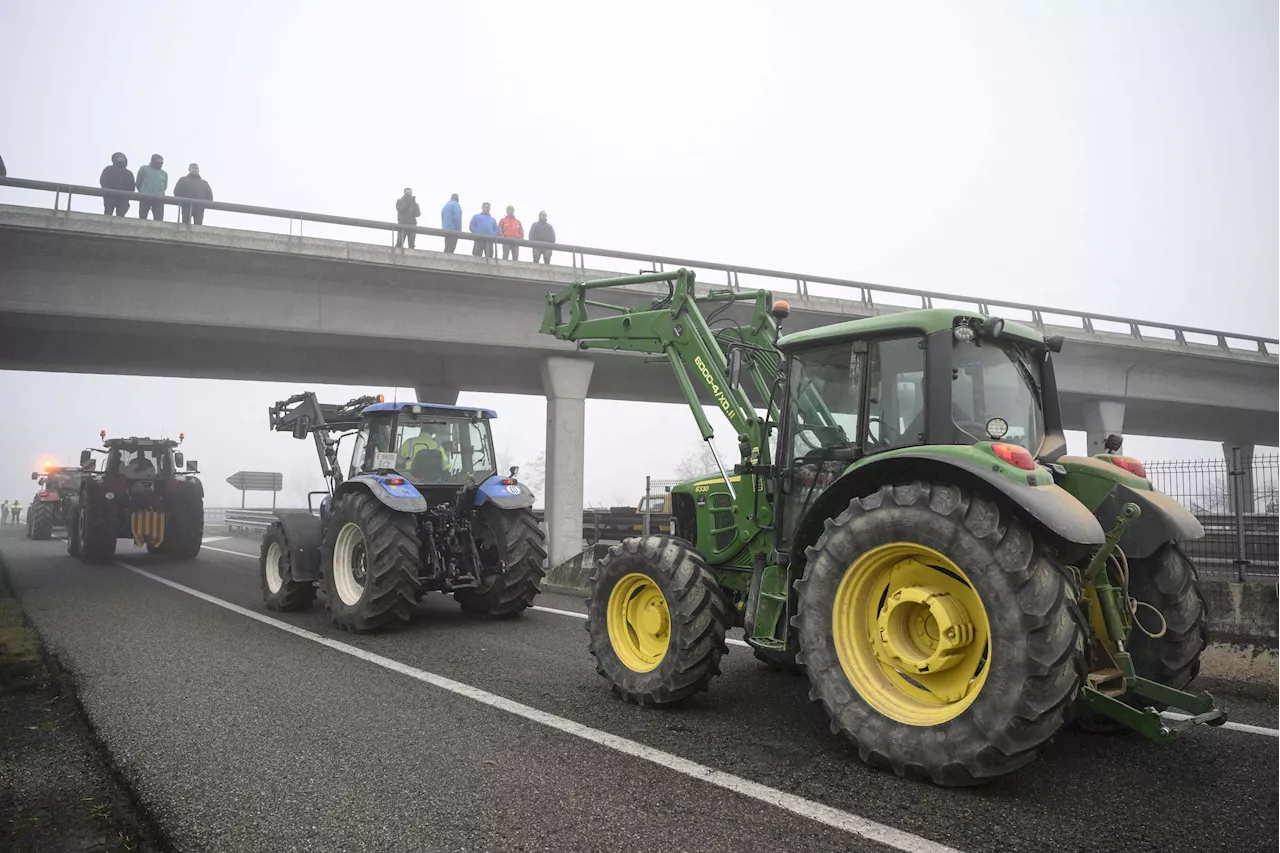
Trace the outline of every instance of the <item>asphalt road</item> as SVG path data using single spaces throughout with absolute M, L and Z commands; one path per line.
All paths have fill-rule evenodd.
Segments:
M 91 722 L 115 763 L 176 850 L 201 851 L 647 850 L 743 853 L 756 850 L 881 851 L 1275 851 L 1280 743 L 1272 733 L 1200 729 L 1174 747 L 1160 748 L 1135 737 L 1062 732 L 1032 767 L 982 789 L 945 790 L 868 768 L 829 731 L 821 710 L 807 701 L 807 680 L 771 672 L 734 644 L 711 691 L 679 710 L 640 710 L 613 697 L 586 652 L 580 598 L 543 593 L 537 610 L 509 623 L 465 618 L 449 597 L 427 596 L 412 626 L 389 634 L 355 636 L 334 630 L 321 608 L 297 614 L 271 614 L 261 606 L 255 542 L 211 539 L 196 561 L 155 560 L 122 541 L 117 565 L 89 566 L 67 557 L 63 541 L 28 542 L 17 528 L 0 528 L 0 547 L 17 597 L 46 644 L 73 674 Z M 1276 694 L 1256 686 L 1213 683 L 1234 722 L 1277 728 Z

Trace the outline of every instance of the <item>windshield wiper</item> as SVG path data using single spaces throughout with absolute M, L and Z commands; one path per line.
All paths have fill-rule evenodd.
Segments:
M 1024 380 L 1033 392 L 1036 402 L 1039 406 L 1043 407 L 1042 394 L 1040 386 L 1036 380 L 1032 371 L 1025 360 L 1020 351 L 1016 351 L 1016 356 L 1014 362 Z

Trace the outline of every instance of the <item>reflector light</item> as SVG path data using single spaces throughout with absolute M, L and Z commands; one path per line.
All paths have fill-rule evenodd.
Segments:
M 509 478 L 501 480 L 501 485 L 514 485 L 518 482 L 514 479 Z
M 1113 464 L 1139 477 L 1146 478 L 1145 466 L 1138 460 L 1130 457 L 1118 456 L 1113 456 L 1109 458 Z
M 1026 470 L 1034 470 L 1036 466 L 1035 460 L 1027 450 L 1021 446 L 1004 443 L 995 443 L 990 447 L 997 456 L 1013 466 Z
M 386 485 L 397 486 L 404 485 L 405 481 L 403 478 L 395 477 L 390 477 L 385 480 Z

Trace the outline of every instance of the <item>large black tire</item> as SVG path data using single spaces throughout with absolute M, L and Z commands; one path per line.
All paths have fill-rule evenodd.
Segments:
M 491 617 L 516 617 L 531 605 L 540 591 L 540 583 L 545 573 L 543 566 L 546 556 L 544 535 L 533 512 L 529 509 L 503 510 L 488 503 L 477 512 L 473 529 L 480 558 L 488 568 L 500 563 L 502 572 L 484 579 L 482 586 L 458 591 L 453 595 L 466 613 Z
M 28 520 L 29 538 L 36 540 L 46 540 L 51 539 L 54 525 L 55 505 L 47 502 L 35 502 L 30 505 Z
M 631 538 L 610 548 L 590 579 L 586 629 L 590 639 L 590 653 L 597 659 L 597 672 L 609 682 L 614 692 L 628 701 L 645 707 L 672 704 L 707 689 L 711 679 L 720 672 L 719 661 L 727 651 L 724 638 L 731 621 L 729 606 L 705 560 L 686 542 L 666 535 Z M 644 575 L 662 594 L 668 615 L 669 635 L 665 651 L 656 667 L 640 672 L 623 662 L 610 637 L 609 608 L 614 589 L 629 576 Z
M 117 508 L 110 502 L 101 497 L 94 497 L 91 492 L 86 492 L 82 497 L 79 509 L 79 556 L 85 563 L 109 563 L 115 554 L 117 543 Z
M 313 602 L 317 591 L 314 581 L 296 581 L 290 576 L 293 553 L 282 525 L 277 522 L 269 527 L 263 537 L 260 556 L 260 578 L 265 605 L 268 609 L 276 611 L 293 611 L 309 608 Z
M 1168 627 L 1161 638 L 1150 638 L 1136 625 L 1130 635 L 1129 647 L 1136 674 L 1176 689 L 1184 689 L 1199 673 L 1200 657 L 1208 642 L 1208 614 L 1194 565 L 1175 543 L 1170 542 L 1146 559 L 1129 559 L 1131 596 L 1156 608 L 1164 617 Z M 1151 631 L 1159 627 L 1159 621 L 1149 610 L 1140 607 L 1136 617 Z
M 343 496 L 335 508 L 326 533 L 321 562 L 326 601 L 335 625 L 345 630 L 363 632 L 408 622 L 415 608 L 419 588 L 420 540 L 413 516 L 390 509 L 364 490 Z M 355 532 L 350 534 L 353 544 L 345 541 L 338 546 L 350 524 Z M 344 576 L 357 580 L 354 590 L 342 581 Z M 335 559 L 339 562 L 335 578 Z M 358 590 L 358 595 L 343 595 Z
M 1084 644 L 1086 633 L 1075 580 L 1045 542 L 1039 541 L 1027 526 L 992 500 L 952 485 L 915 482 L 882 487 L 875 493 L 853 501 L 837 518 L 827 521 L 825 534 L 808 550 L 805 576 L 797 583 L 800 662 L 807 667 L 812 686 L 810 697 L 821 704 L 831 720 L 831 730 L 852 742 L 863 761 L 905 777 L 923 777 L 948 786 L 977 784 L 1006 774 L 1032 762 L 1040 747 L 1063 726 L 1085 677 Z M 971 704 L 949 719 L 930 725 L 909 725 L 880 712 L 858 693 L 842 667 L 833 636 L 833 604 L 842 580 L 858 558 L 875 547 L 903 541 L 935 551 L 960 568 L 972 585 L 956 579 L 980 598 L 993 639 L 976 674 L 987 671 Z
M 202 545 L 204 518 L 202 501 L 175 503 L 166 508 L 165 535 L 158 552 L 175 559 L 193 559 L 198 556 Z
M 70 556 L 75 557 L 80 557 L 80 543 L 79 514 L 78 509 L 73 507 L 68 511 L 67 524 L 67 551 Z

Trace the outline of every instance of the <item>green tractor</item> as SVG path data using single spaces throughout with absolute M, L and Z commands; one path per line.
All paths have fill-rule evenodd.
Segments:
M 1103 456 L 1067 457 L 1052 360 L 1063 344 L 1027 326 L 953 308 L 906 311 L 779 336 L 788 307 L 765 291 L 695 291 L 693 272 L 681 270 L 569 285 L 549 298 L 541 331 L 586 348 L 636 352 L 667 358 L 705 441 L 715 436 L 694 386 L 702 387 L 736 432 L 738 463 L 672 489 L 672 535 L 634 538 L 612 548 L 591 577 L 588 629 L 598 671 L 621 697 L 643 706 L 671 705 L 705 689 L 718 671 L 728 629 L 740 626 L 757 657 L 775 666 L 804 670 L 832 725 L 869 764 L 945 785 L 970 785 L 1002 776 L 1031 762 L 1043 744 L 1072 719 L 1096 728 L 1129 728 L 1164 744 L 1195 723 L 1222 724 L 1226 717 L 1207 693 L 1186 693 L 1206 642 L 1206 612 L 1194 568 L 1175 542 L 1204 535 L 1192 513 L 1152 487 L 1140 462 L 1120 455 L 1115 436 Z M 589 291 L 666 283 L 668 294 L 638 308 L 600 302 Z

